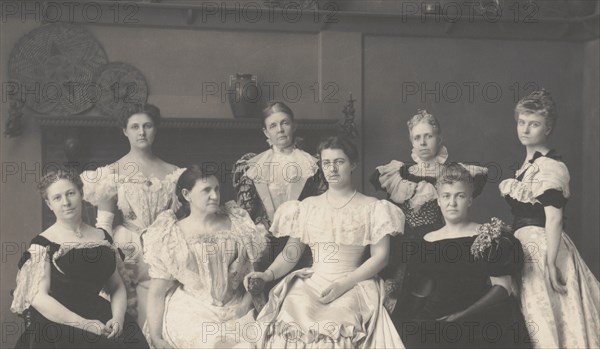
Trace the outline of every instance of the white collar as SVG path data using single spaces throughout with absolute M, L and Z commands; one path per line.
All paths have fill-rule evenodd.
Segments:
M 439 164 L 444 164 L 447 160 L 449 156 L 447 148 L 445 146 L 441 146 L 436 156 L 436 162 Z M 425 162 L 419 157 L 415 151 L 413 147 L 411 154 L 412 159 L 418 164 L 421 164 Z

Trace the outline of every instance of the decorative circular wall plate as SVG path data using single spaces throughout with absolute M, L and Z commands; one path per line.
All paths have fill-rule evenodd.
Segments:
M 91 86 L 97 69 L 107 62 L 107 56 L 102 47 L 95 37 L 82 26 L 66 24 L 49 24 L 40 27 L 30 32 L 20 39 L 11 52 L 8 67 L 8 75 L 11 82 L 17 83 L 20 92 L 20 96 L 27 106 L 37 112 L 52 116 L 66 116 L 80 113 L 92 107 L 96 99 L 95 87 Z
M 120 62 L 113 62 L 105 65 L 99 69 L 94 80 L 101 92 L 100 98 L 96 103 L 96 107 L 108 116 L 119 117 L 122 111 L 127 105 L 146 102 L 148 95 L 148 85 L 142 73 L 131 65 Z

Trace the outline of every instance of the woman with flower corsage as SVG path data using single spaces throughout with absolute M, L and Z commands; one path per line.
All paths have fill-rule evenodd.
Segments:
M 56 223 L 32 239 L 30 247 L 21 258 L 11 311 L 19 314 L 30 313 L 32 322 L 17 343 L 16 348 L 148 348 L 148 344 L 135 320 L 126 313 L 126 292 L 121 276 L 123 265 L 121 251 L 117 249 L 110 235 L 104 230 L 92 227 L 82 222 L 83 184 L 76 173 L 63 169 L 46 174 L 40 181 L 39 188 L 44 200 L 56 218 Z M 108 294 L 110 301 L 99 295 L 103 289 Z
M 514 178 L 504 180 L 499 184 L 500 191 L 511 207 L 514 215 L 515 236 L 523 243 L 526 258 L 520 281 L 521 289 L 521 308 L 527 321 L 535 324 L 531 332 L 532 341 L 536 348 L 595 348 L 600 346 L 600 285 L 579 254 L 575 246 L 564 230 L 563 214 L 569 195 L 569 171 L 558 155 L 548 147 L 548 138 L 555 127 L 556 117 L 555 104 L 549 92 L 542 90 L 533 93 L 517 102 L 514 115 L 519 139 L 526 149 L 526 159 Z
M 267 230 L 270 226 L 276 210 L 284 203 L 291 200 L 301 200 L 307 197 L 323 193 L 328 188 L 322 172 L 318 166 L 317 159 L 303 150 L 297 148 L 295 135 L 296 127 L 292 110 L 284 102 L 270 102 L 263 112 L 263 132 L 271 148 L 259 154 L 249 153 L 236 162 L 234 169 L 233 187 L 237 194 L 237 201 L 241 208 L 246 209 L 256 224 L 262 224 Z M 274 247 L 272 251 L 268 251 L 264 261 L 264 267 L 269 265 L 282 249 L 288 239 L 271 238 L 271 243 Z M 303 260 L 303 264 L 309 263 L 309 254 Z
M 511 235 L 509 229 L 500 220 L 493 218 L 490 223 L 480 225 L 469 220 L 469 208 L 473 201 L 473 178 L 465 168 L 458 164 L 448 164 L 436 184 L 439 205 L 445 221 L 445 226 L 425 235 L 422 241 L 411 248 L 410 257 L 416 271 L 425 281 L 418 295 L 419 303 L 411 312 L 402 312 L 401 336 L 407 348 L 503 348 L 526 347 L 528 336 L 518 306 L 513 276 L 519 272 L 523 264 L 523 252 L 519 241 Z
M 253 265 L 258 259 L 266 246 L 266 231 L 262 225 L 255 225 L 246 211 L 232 201 L 220 206 L 219 182 L 215 176 L 202 172 L 199 167 L 195 166 L 183 172 L 178 181 L 176 192 L 183 205 L 177 215 L 171 209 L 161 213 L 143 236 L 145 261 L 150 265 L 149 271 L 151 278 L 148 302 L 148 319 L 144 331 L 154 348 L 253 348 L 259 334 L 254 325 L 254 309 L 252 295 L 244 289 L 243 278 L 255 269 Z
M 276 213 L 270 231 L 276 236 L 289 236 L 286 247 L 265 272 L 250 273 L 245 281 L 260 279 L 267 282 L 283 278 L 270 292 L 268 302 L 257 317 L 258 324 L 265 326 L 258 348 L 404 348 L 403 344 L 383 304 L 384 296 L 384 284 L 377 274 L 387 263 L 389 252 L 389 237 L 403 232 L 404 217 L 400 209 L 387 201 L 363 195 L 352 186 L 351 174 L 357 165 L 358 151 L 352 143 L 340 137 L 329 137 L 319 145 L 319 152 L 324 172 L 330 188 L 323 194 L 300 201 L 295 200 L 284 203 Z M 313 251 L 313 262 L 311 267 L 291 272 L 298 262 L 303 251 L 307 246 Z
M 130 151 L 118 161 L 92 171 L 85 171 L 80 175 L 84 184 L 85 200 L 98 207 L 98 212 L 96 225 L 112 234 L 117 244 L 121 247 L 126 255 L 126 267 L 127 273 L 124 281 L 127 288 L 128 302 L 128 313 L 137 318 L 141 327 L 146 320 L 146 301 L 149 282 L 148 267 L 142 260 L 141 234 L 151 225 L 159 214 L 167 209 L 177 209 L 179 204 L 175 194 L 175 185 L 179 176 L 184 170 L 162 160 L 153 153 L 152 147 L 161 118 L 159 108 L 150 104 L 132 104 L 123 110 L 120 121 L 123 134 L 129 139 Z M 122 224 L 112 229 L 114 214 L 120 212 Z
M 388 195 L 388 199 L 400 208 L 406 216 L 406 231 L 404 235 L 391 238 L 391 252 L 389 265 L 385 268 L 381 275 L 386 281 L 386 286 L 390 295 L 390 306 L 393 310 L 394 298 L 399 298 L 403 304 L 398 306 L 404 308 L 411 305 L 412 300 L 406 295 L 420 287 L 421 282 L 416 275 L 410 276 L 410 280 L 405 281 L 410 273 L 410 269 L 402 255 L 402 251 L 407 251 L 408 244 L 420 242 L 424 235 L 445 226 L 443 216 L 438 205 L 435 184 L 449 155 L 446 147 L 442 145 L 442 131 L 439 121 L 424 109 L 420 109 L 407 123 L 412 146 L 412 163 L 405 163 L 395 160 L 385 165 L 377 167 L 370 180 L 374 187 L 378 190 L 385 190 Z M 474 177 L 474 197 L 480 194 L 487 180 L 487 168 L 470 165 L 468 167 Z M 396 314 L 392 314 L 392 318 L 396 319 Z

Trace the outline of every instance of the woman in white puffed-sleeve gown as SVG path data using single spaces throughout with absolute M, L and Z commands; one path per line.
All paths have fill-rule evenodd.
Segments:
M 178 177 L 185 170 L 161 160 L 152 153 L 152 146 L 160 119 L 160 109 L 150 104 L 141 105 L 135 104 L 123 112 L 121 120 L 124 135 L 128 138 L 130 145 L 130 152 L 116 162 L 92 171 L 85 171 L 80 175 L 84 185 L 84 199 L 98 208 L 98 212 L 96 226 L 110 232 L 115 242 L 124 252 L 126 256 L 125 263 L 127 274 L 124 281 L 127 288 L 128 302 L 127 312 L 138 320 L 141 327 L 146 319 L 146 301 L 149 279 L 146 265 L 142 259 L 141 234 L 152 224 L 159 214 L 167 209 L 177 209 L 180 205 L 175 195 L 175 187 Z M 113 228 L 113 217 L 118 212 L 122 217 L 122 224 Z

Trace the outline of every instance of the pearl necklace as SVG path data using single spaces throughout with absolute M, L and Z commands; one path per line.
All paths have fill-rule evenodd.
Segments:
M 334 209 L 341 209 L 345 207 L 353 200 L 357 193 L 357 192 L 356 188 L 353 193 L 349 199 L 342 205 L 338 207 L 335 206 L 331 204 L 331 203 L 328 196 L 329 192 L 328 190 L 326 193 L 326 200 L 329 206 Z

